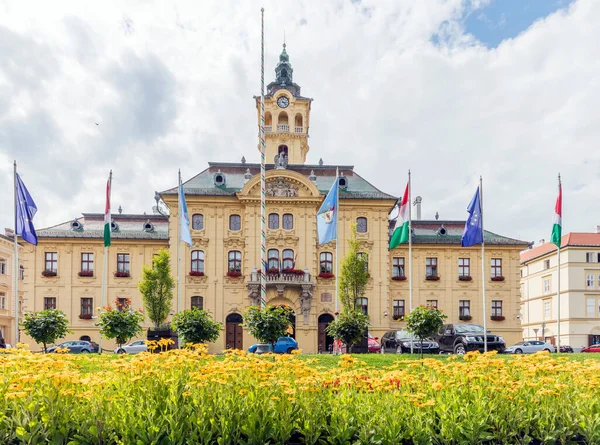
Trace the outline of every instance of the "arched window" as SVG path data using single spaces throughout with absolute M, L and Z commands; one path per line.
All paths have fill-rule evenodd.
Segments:
M 320 273 L 333 273 L 333 267 L 332 269 L 333 259 L 333 254 L 329 252 L 322 252 L 320 255 Z
M 204 273 L 204 252 L 200 250 L 193 250 L 191 253 L 191 271 L 194 272 L 199 272 Z
M 285 155 L 286 158 L 288 155 L 288 146 L 286 145 L 281 145 L 279 146 L 278 147 L 278 153 L 281 157 L 281 155 Z
M 280 132 L 289 132 L 289 129 L 288 116 L 286 112 L 283 111 L 279 113 L 278 118 L 278 122 L 277 131 Z
M 272 127 L 272 116 L 270 112 L 268 111 L 266 112 L 265 113 L 265 127 L 268 127 Z M 271 131 L 271 129 L 268 130 L 268 131 Z M 266 128 L 265 129 L 266 132 L 267 130 Z
M 363 217 L 360 217 L 356 219 L 357 228 L 357 232 L 360 233 L 366 233 L 367 231 L 367 218 Z
M 294 229 L 293 228 L 293 215 L 291 214 L 284 214 L 283 217 L 283 229 L 288 230 Z
M 274 270 L 279 271 L 279 251 L 276 249 L 270 249 L 267 256 L 268 258 L 268 269 L 271 270 L 276 271 Z
M 303 119 L 301 114 L 299 113 L 297 113 L 295 117 L 295 132 L 298 133 L 302 133 L 303 125 Z
M 268 228 L 271 229 L 279 229 L 279 214 L 275 213 L 271 213 L 268 217 Z
M 295 268 L 295 264 L 294 251 L 290 249 L 285 249 L 282 256 L 283 258 L 283 270 L 289 269 L 293 269 Z
M 195 230 L 201 230 L 204 228 L 203 219 L 203 215 L 201 214 L 193 214 L 192 219 L 192 229 Z
M 203 309 L 203 297 L 201 296 L 192 296 L 191 299 L 191 308 L 194 309 L 194 308 Z
M 240 272 L 241 274 L 241 252 L 239 251 L 229 251 L 228 256 L 228 268 L 229 272 Z
M 355 301 L 355 308 L 364 313 L 362 314 L 368 315 L 368 299 L 364 297 L 360 297 L 362 298 L 357 298 Z
M 229 220 L 229 230 L 233 231 L 237 231 L 241 230 L 241 219 L 240 215 L 230 215 Z

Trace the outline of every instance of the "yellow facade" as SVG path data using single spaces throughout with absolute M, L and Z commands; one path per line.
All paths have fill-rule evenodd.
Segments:
M 14 282 L 15 277 L 14 256 L 14 242 L 12 232 L 7 231 L 6 235 L 0 235 L 0 337 L 4 338 L 6 344 L 14 345 L 15 341 Z M 20 312 L 19 316 L 22 317 L 22 305 L 23 291 L 22 287 L 23 269 L 15 273 L 20 276 L 18 282 L 19 290 Z M 22 251 L 22 247 L 20 243 L 18 246 L 20 256 Z M 18 262 L 22 265 L 22 261 Z

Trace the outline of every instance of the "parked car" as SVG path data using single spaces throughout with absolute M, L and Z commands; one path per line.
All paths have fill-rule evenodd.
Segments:
M 274 349 L 270 344 L 268 352 L 283 353 L 290 353 L 294 350 L 298 350 L 298 345 L 296 341 L 291 337 L 280 337 L 275 344 Z M 252 353 L 256 352 L 257 348 L 257 343 L 249 347 L 248 352 Z
M 572 347 L 568 345 L 561 345 L 560 348 L 560 352 L 563 353 L 573 353 L 574 351 Z
M 439 346 L 437 342 L 431 339 L 427 339 L 422 342 L 405 330 L 393 330 L 385 333 L 381 339 L 381 348 L 383 353 L 411 353 L 411 340 L 412 342 L 413 353 L 430 353 L 435 354 L 439 353 Z
M 99 353 L 99 345 L 93 342 L 80 340 L 73 340 L 64 342 L 58 345 L 53 346 L 47 349 L 48 353 L 55 352 L 56 349 L 60 348 L 62 349 L 67 348 L 69 351 L 69 353 Z
M 556 352 L 556 347 L 551 344 L 542 341 L 536 340 L 528 341 L 519 342 L 511 346 L 506 348 L 504 352 L 507 353 L 521 354 L 524 353 L 533 353 L 541 351 Z
M 488 351 L 496 350 L 501 353 L 505 351 L 506 345 L 504 339 L 500 336 L 495 335 L 489 332 L 485 333 L 484 328 L 476 324 L 447 324 L 442 326 L 435 338 L 439 345 L 440 352 L 462 354 L 471 351 L 479 350 L 480 352 L 484 352 L 484 335 L 487 335 L 487 343 Z
M 600 344 L 597 344 L 586 347 L 583 347 L 581 351 L 582 352 L 600 352 Z
M 122 354 L 126 353 L 131 354 L 135 354 L 143 352 L 147 352 L 147 346 L 145 340 L 137 340 L 125 345 L 115 348 L 114 352 L 118 354 Z
M 378 342 L 378 337 L 373 337 L 369 332 L 368 337 L 368 352 L 371 353 L 379 353 L 381 349 L 381 347 L 379 343 Z

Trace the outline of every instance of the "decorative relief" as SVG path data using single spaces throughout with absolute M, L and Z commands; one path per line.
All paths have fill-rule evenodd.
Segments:
M 278 178 L 273 181 L 266 183 L 266 196 L 273 197 L 298 197 L 298 187 L 295 186 L 286 181 L 284 178 Z
M 241 238 L 237 237 L 239 238 L 225 238 L 223 241 L 223 246 L 226 248 L 234 248 L 241 249 L 245 247 L 245 240 Z
M 191 284 L 197 284 L 206 283 L 207 281 L 207 276 L 188 276 L 190 275 L 186 276 L 186 283 Z
M 278 235 L 272 236 L 268 236 L 266 241 L 268 246 L 278 246 L 276 247 L 294 246 L 298 244 L 299 238 L 290 234 L 284 233 L 283 231 L 279 231 Z
M 243 276 L 237 277 L 233 277 L 225 276 L 224 279 L 224 283 L 231 284 L 241 284 L 244 282 L 244 278 Z
M 374 242 L 372 241 L 366 240 L 362 240 L 360 241 L 359 242 L 359 250 L 365 251 L 369 251 L 373 248 Z

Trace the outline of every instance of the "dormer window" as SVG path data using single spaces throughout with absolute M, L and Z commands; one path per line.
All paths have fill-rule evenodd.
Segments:
M 154 230 L 154 226 L 149 220 L 144 223 L 143 230 L 146 232 L 151 232 Z
M 219 169 L 217 173 L 214 176 L 214 183 L 216 187 L 224 186 L 226 183 L 226 179 L 224 174 Z
M 71 230 L 76 231 L 81 231 L 83 228 L 82 224 L 76 219 L 71 222 Z
M 114 221 L 112 221 L 111 224 L 111 231 L 115 232 L 119 230 L 119 228 L 118 224 Z
M 347 189 L 348 183 L 347 178 L 346 178 L 342 176 L 338 178 L 338 184 L 340 189 L 345 190 Z
M 442 224 L 441 226 L 436 233 L 441 236 L 445 236 L 447 234 L 447 230 Z

